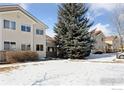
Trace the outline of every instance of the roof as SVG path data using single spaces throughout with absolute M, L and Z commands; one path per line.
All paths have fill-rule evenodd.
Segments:
M 27 11 L 20 6 L 18 5 L 0 5 L 0 12 L 13 11 L 19 10 L 28 16 L 36 22 L 42 24 L 47 30 L 48 26 L 42 22 L 32 15 Z
M 46 36 L 46 40 L 49 41 L 55 41 L 55 39 L 47 35 Z
M 100 34 L 101 33 L 103 32 L 101 30 L 97 30 L 97 28 L 96 28 L 90 32 L 91 34 L 96 36 Z
M 112 41 L 118 37 L 116 36 L 107 36 L 106 38 L 105 36 L 105 41 Z

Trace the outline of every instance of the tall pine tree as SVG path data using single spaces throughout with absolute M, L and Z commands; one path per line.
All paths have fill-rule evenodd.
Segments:
M 81 59 L 87 56 L 89 56 L 91 49 L 92 45 L 92 41 L 90 37 L 90 35 L 88 31 L 90 27 L 91 27 L 93 23 L 88 22 L 91 21 L 87 18 L 86 14 L 88 10 L 88 9 L 85 4 L 75 3 L 65 3 L 67 4 L 62 4 L 59 6 L 58 15 L 58 22 L 54 28 L 54 30 L 56 34 L 56 42 L 58 49 L 58 53 L 59 57 L 75 59 Z

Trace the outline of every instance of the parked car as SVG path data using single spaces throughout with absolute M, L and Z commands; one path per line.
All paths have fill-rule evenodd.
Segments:
M 116 53 L 116 58 L 119 59 L 124 59 L 124 52 L 120 52 Z
M 92 54 L 103 54 L 103 52 L 101 51 L 97 51 Z

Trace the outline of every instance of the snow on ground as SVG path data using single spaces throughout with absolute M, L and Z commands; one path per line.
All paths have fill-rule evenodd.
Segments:
M 122 63 L 100 63 L 100 61 L 96 62 L 91 62 L 91 60 L 91 59 L 86 60 L 88 61 L 79 60 L 54 60 L 38 62 L 26 63 L 19 64 L 5 65 L 1 65 L 0 68 L 0 85 L 42 85 L 40 86 L 45 85 L 124 85 L 124 64 Z M 2 72 L 2 68 L 6 68 L 5 67 L 9 69 L 8 71 L 4 70 Z M 114 58 L 113 56 L 112 59 Z M 107 59 L 109 59 L 108 57 Z M 111 56 L 110 57 L 111 59 Z M 11 68 L 13 69 L 10 69 Z
M 112 61 L 114 61 L 112 60 L 116 58 L 116 54 L 114 53 L 105 53 L 103 54 L 92 54 L 88 57 L 87 58 L 88 61 L 93 61 L 91 62 L 96 61 L 101 61 L 99 62 L 104 61 L 109 61 L 107 62 Z

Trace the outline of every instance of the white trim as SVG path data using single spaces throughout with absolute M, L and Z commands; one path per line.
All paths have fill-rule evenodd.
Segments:
M 16 24 L 17 26 L 17 22 L 14 20 L 7 19 L 3 19 L 2 21 L 2 23 L 3 21 L 2 28 L 9 31 L 15 31 L 17 28 Z M 9 28 L 4 28 L 4 20 L 10 21 L 9 22 Z M 12 29 L 11 25 L 12 27 L 12 22 L 15 22 L 15 29 Z
M 27 11 L 24 9 L 19 5 L 2 5 L 4 6 L 0 6 L 1 7 L 6 7 L 4 8 L 11 7 L 18 7 L 20 11 L 21 11 L 32 19 L 36 22 L 40 24 L 46 28 L 44 29 L 48 29 L 48 26 L 41 21 L 37 19 L 37 18 L 32 15 Z M 12 10 L 15 11 L 17 10 Z M 7 12 L 6 10 L 5 12 Z

